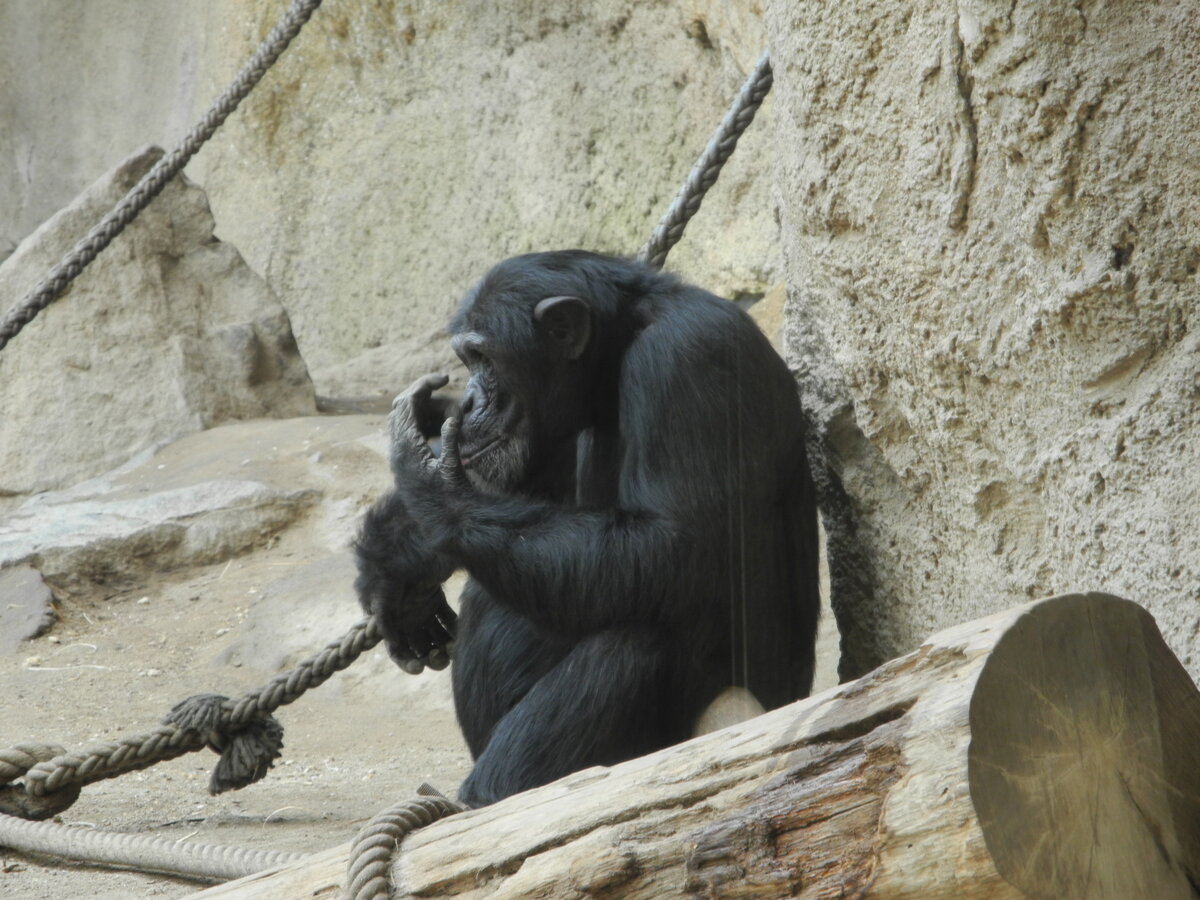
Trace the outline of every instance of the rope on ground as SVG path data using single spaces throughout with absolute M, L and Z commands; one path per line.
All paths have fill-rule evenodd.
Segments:
M 465 808 L 450 800 L 428 785 L 422 785 L 418 790 L 422 797 L 402 802 L 376 815 L 358 834 L 352 844 L 348 869 L 346 896 L 349 900 L 387 900 L 391 891 L 390 871 L 392 857 L 405 837 L 413 831 L 426 826 L 437 820 L 461 811 Z
M 320 684 L 378 644 L 382 637 L 372 618 L 361 621 L 338 640 L 260 688 L 234 700 L 215 694 L 197 694 L 176 705 L 156 730 L 93 746 L 76 755 L 61 752 L 61 748 L 51 748 L 53 759 L 38 745 L 24 744 L 0 752 L 0 812 L 37 820 L 50 817 L 72 805 L 82 786 L 150 766 L 208 746 L 221 755 L 208 786 L 212 794 L 243 787 L 263 777 L 281 753 L 283 728 L 270 714 Z M 24 775 L 24 784 L 13 782 Z
M 768 53 L 764 52 L 743 85 L 739 93 L 667 211 L 654 230 L 650 238 L 638 253 L 636 259 L 661 269 L 668 253 L 680 239 L 689 221 L 697 212 L 706 193 L 716 181 L 723 166 L 735 149 L 739 139 L 751 122 L 773 84 L 773 76 Z
M 261 79 L 320 5 L 323 0 L 293 0 L 292 4 L 228 87 L 175 149 L 161 159 L 126 195 L 62 260 L 41 283 L 0 320 L 0 350 L 43 310 L 63 293 L 66 288 L 161 191 L 179 172 Z
M 143 872 L 189 878 L 207 882 L 219 882 L 242 877 L 305 859 L 307 854 L 196 844 L 171 839 L 97 831 L 89 828 L 48 822 L 33 822 L 0 813 L 0 846 L 24 853 L 54 856 L 106 867 L 130 868 Z

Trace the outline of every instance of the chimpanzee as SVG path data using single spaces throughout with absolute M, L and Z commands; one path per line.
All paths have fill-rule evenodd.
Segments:
M 614 764 L 685 739 L 702 710 L 726 686 L 747 687 L 768 710 L 806 695 L 811 686 L 818 601 L 816 509 L 795 382 L 754 322 L 735 305 L 640 263 L 578 250 L 523 255 L 500 263 L 470 292 L 450 326 L 453 348 L 471 373 L 459 410 L 431 393 L 446 384 L 445 376 L 426 376 L 397 398 L 390 421 L 395 488 L 367 514 L 358 544 L 360 601 L 378 618 L 392 656 L 409 671 L 445 665 L 447 644 L 457 635 L 452 679 L 457 715 L 475 764 L 459 793 L 465 804 L 481 806 L 588 766 Z M 456 566 L 469 572 L 457 622 L 439 587 Z M 426 443 L 445 415 L 440 458 Z

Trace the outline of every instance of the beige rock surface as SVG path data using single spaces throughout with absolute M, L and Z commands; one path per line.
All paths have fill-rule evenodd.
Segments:
M 96 540 L 91 560 L 101 564 L 54 579 L 59 621 L 43 636 L 0 651 L 0 748 L 31 740 L 57 743 L 72 750 L 150 730 L 176 701 L 195 693 L 237 694 L 261 685 L 334 638 L 360 618 L 348 545 L 364 505 L 389 482 L 378 415 L 237 422 L 188 436 L 78 490 L 100 507 L 133 496 L 158 497 L 226 475 L 258 484 L 269 494 L 303 491 L 311 498 L 283 527 L 263 527 L 253 506 L 226 508 L 220 534 L 241 534 L 244 542 L 219 559 L 158 554 L 133 562 L 128 541 Z M 65 823 L 201 843 L 316 851 L 351 837 L 372 815 L 429 781 L 453 792 L 470 763 L 451 710 L 448 672 L 404 676 L 379 648 L 276 715 L 285 728 L 283 757 L 264 780 L 243 790 L 211 798 L 205 788 L 216 757 L 205 751 L 86 788 L 81 799 L 61 816 Z M 197 883 L 40 863 L 0 848 L 0 897 L 46 900 L 73 898 L 183 897 L 198 889 Z M 40 533 L 51 559 L 64 559 L 53 547 L 72 539 L 48 517 Z M 200 515 L 186 524 L 211 533 Z
M 1200 108 L 1189 99 L 1200 89 L 1200 26 L 1191 3 L 1093 4 L 922 1 L 914 4 L 863 1 L 835 14 L 818 2 L 769 4 L 767 18 L 776 75 L 778 175 L 790 291 L 788 349 L 857 519 L 859 556 L 832 560 L 848 675 L 910 649 L 926 633 L 1035 596 L 1075 590 L 1101 590 L 1143 598 L 1193 677 L 1200 673 L 1200 521 L 1200 347 L 1196 325 L 1200 176 Z
M 232 246 L 213 237 L 214 222 L 203 191 L 185 179 L 176 179 L 124 233 L 0 354 L 0 495 L 29 493 L 70 484 L 118 465 L 155 443 L 235 418 L 300 415 L 315 412 L 313 389 L 283 308 Z M 149 147 L 124 161 L 36 230 L 0 266 L 0 296 L 15 302 L 26 295 L 163 154 Z

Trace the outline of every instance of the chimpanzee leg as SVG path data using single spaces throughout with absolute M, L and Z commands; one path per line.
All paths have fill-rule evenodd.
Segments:
M 500 721 L 461 789 L 458 796 L 469 805 L 482 806 L 518 792 L 547 783 L 587 766 L 614 764 L 651 751 L 689 736 L 669 707 L 664 654 L 651 634 L 642 631 L 616 630 L 596 634 L 576 644 L 567 656 L 545 674 Z
M 451 670 L 456 712 L 465 739 L 474 759 L 482 754 L 495 727 L 541 678 L 565 657 L 573 645 L 544 635 L 530 621 L 497 602 L 475 582 L 469 580 L 462 594 L 454 664 Z

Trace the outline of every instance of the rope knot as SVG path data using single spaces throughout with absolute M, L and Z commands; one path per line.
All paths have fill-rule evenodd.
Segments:
M 78 798 L 83 785 L 76 785 L 48 794 L 34 795 L 28 788 L 32 781 L 25 785 L 15 780 L 25 775 L 39 763 L 48 761 L 66 753 L 65 749 L 58 745 L 29 743 L 23 743 L 0 751 L 0 813 L 11 815 L 30 820 L 42 820 L 47 819 L 69 808 Z
M 271 714 L 256 711 L 244 723 L 235 722 L 231 700 L 223 695 L 207 693 L 190 696 L 174 706 L 165 718 L 163 723 L 198 733 L 210 749 L 219 754 L 220 758 L 210 778 L 208 789 L 211 794 L 240 789 L 264 777 L 283 751 L 283 727 Z

